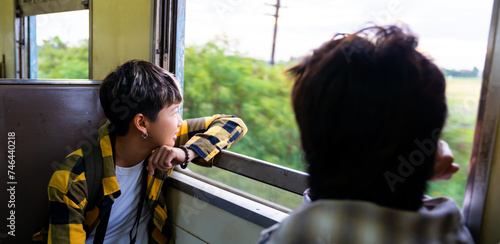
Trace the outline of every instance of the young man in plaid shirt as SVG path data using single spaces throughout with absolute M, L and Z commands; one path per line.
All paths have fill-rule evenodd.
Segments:
M 236 142 L 248 131 L 242 120 L 233 116 L 219 115 L 182 121 L 178 111 L 183 98 L 176 80 L 172 74 L 149 62 L 132 60 L 119 67 L 105 78 L 100 89 L 100 99 L 105 115 L 110 121 L 100 128 L 98 140 L 102 155 L 102 190 L 93 209 L 87 209 L 89 193 L 83 154 L 85 150 L 80 149 L 68 155 L 51 178 L 48 189 L 50 205 L 50 226 L 48 232 L 48 243 L 99 243 L 103 241 L 107 243 L 168 243 L 172 241 L 170 228 L 167 222 L 167 211 L 162 190 L 162 185 L 174 166 L 191 161 L 200 165 L 210 167 L 213 158 L 222 149 L 227 148 Z M 101 234 L 96 234 L 97 230 L 101 229 Z

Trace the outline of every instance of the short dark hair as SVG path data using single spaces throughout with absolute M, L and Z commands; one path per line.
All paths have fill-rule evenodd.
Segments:
M 156 121 L 158 113 L 165 107 L 182 102 L 182 96 L 174 76 L 162 68 L 150 62 L 139 60 L 131 60 L 118 67 L 106 76 L 100 88 L 100 97 L 101 105 L 107 118 L 110 120 L 110 128 L 114 129 L 109 131 L 114 135 L 121 136 L 125 135 L 128 131 L 129 124 L 137 113 L 141 113 L 153 121 Z
M 369 201 L 380 205 L 398 209 L 417 210 L 422 204 L 422 198 L 427 186 L 427 180 L 431 177 L 435 158 L 435 150 L 447 113 L 445 93 L 445 79 L 439 68 L 415 49 L 417 45 L 417 38 L 401 28 L 394 26 L 388 27 L 371 27 L 350 35 L 337 35 L 317 49 L 300 63 L 288 70 L 295 77 L 295 83 L 292 89 L 292 103 L 301 135 L 301 141 L 308 167 L 312 199 L 347 199 Z

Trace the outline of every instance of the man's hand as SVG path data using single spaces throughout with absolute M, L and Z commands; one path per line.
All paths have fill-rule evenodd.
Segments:
M 155 168 L 160 170 L 165 171 L 185 162 L 186 158 L 185 152 L 180 148 L 172 147 L 164 145 L 158 148 L 153 152 L 149 158 L 148 162 L 147 171 L 153 176 Z M 192 149 L 188 149 L 189 159 L 192 160 L 199 156 Z
M 454 160 L 452 152 L 447 143 L 443 140 L 439 140 L 437 145 L 436 158 L 434 166 L 434 170 L 433 177 L 429 180 L 433 181 L 442 180 L 446 180 L 450 179 L 453 174 L 459 170 L 459 165 L 453 162 Z
M 164 171 L 174 167 L 176 165 L 183 163 L 185 160 L 185 154 L 183 150 L 179 148 L 171 147 L 164 145 L 158 148 L 153 152 L 149 158 L 148 163 L 147 169 L 152 176 L 155 169 L 158 169 Z

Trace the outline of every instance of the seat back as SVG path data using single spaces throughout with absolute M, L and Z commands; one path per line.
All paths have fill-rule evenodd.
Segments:
M 41 229 L 48 220 L 48 205 L 47 186 L 51 176 L 59 163 L 71 152 L 96 139 L 98 128 L 106 121 L 99 102 L 99 82 L 84 81 L 77 84 L 61 84 L 35 83 L 28 81 L 11 81 L 1 80 L 0 85 L 0 153 L 1 162 L 0 173 L 0 202 L 3 206 L 0 212 L 0 219 L 5 220 L 9 218 L 8 222 L 14 225 L 7 227 L 7 233 L 0 232 L 0 242 L 11 243 L 30 243 L 33 234 Z M 14 161 L 8 161 L 10 154 L 14 156 Z M 8 192 L 4 189 L 13 189 Z

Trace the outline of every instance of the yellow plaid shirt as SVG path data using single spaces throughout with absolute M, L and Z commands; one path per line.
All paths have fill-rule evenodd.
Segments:
M 116 179 L 111 142 L 108 132 L 108 123 L 99 129 L 99 139 L 103 160 L 103 176 L 102 180 L 103 194 L 97 198 L 97 203 L 94 209 L 85 211 L 88 192 L 84 166 L 82 148 L 67 156 L 52 176 L 48 188 L 50 207 L 50 223 L 47 239 L 48 243 L 83 243 L 96 227 L 105 213 L 110 210 L 115 198 L 120 197 L 120 188 Z M 184 145 L 196 152 L 199 156 L 194 163 L 204 166 L 211 167 L 214 156 L 222 149 L 228 148 L 237 141 L 248 131 L 242 120 L 233 116 L 219 115 L 209 117 L 185 120 L 177 136 L 176 146 Z M 167 222 L 167 211 L 162 190 L 163 182 L 171 171 L 162 171 L 156 170 L 154 175 L 147 174 L 147 188 L 146 192 L 147 202 L 152 215 L 149 224 L 149 243 L 167 243 L 171 235 Z M 42 233 L 37 233 L 33 238 L 37 240 L 43 240 Z

